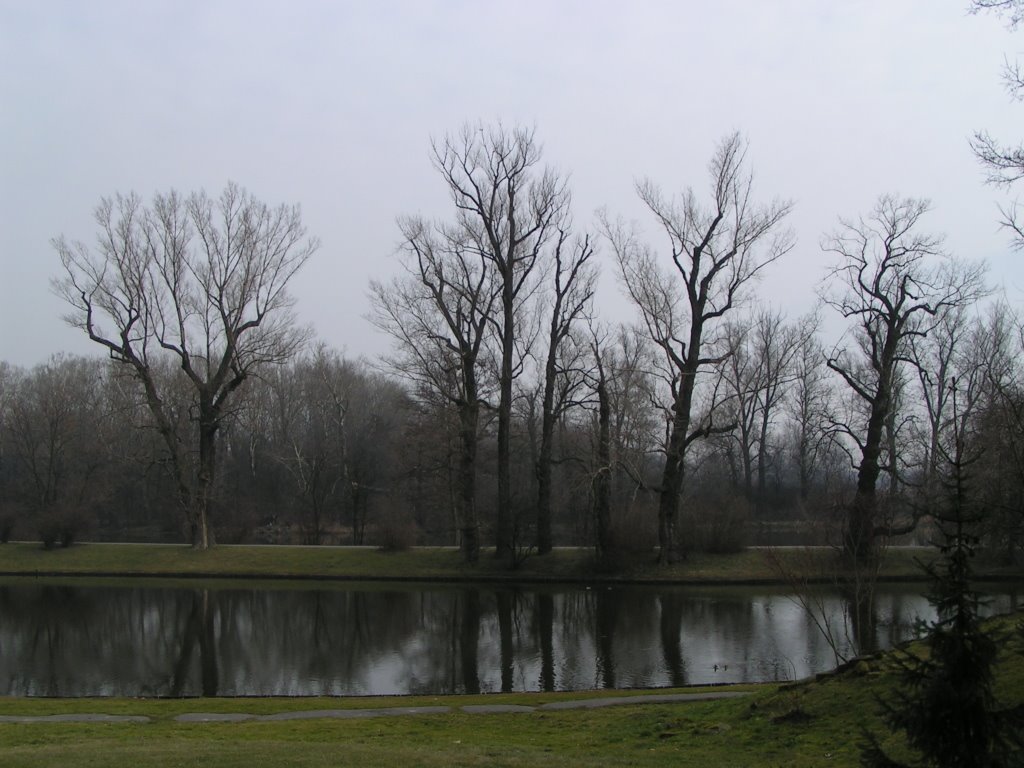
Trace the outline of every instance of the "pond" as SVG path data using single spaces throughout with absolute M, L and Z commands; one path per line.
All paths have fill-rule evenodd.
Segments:
M 79 582 L 36 579 L 0 579 L 0 696 L 281 696 L 430 694 L 651 687 L 790 680 L 835 668 L 838 659 L 859 649 L 885 648 L 913 635 L 916 620 L 933 615 L 918 586 L 879 586 L 872 610 L 857 610 L 839 594 L 823 593 L 812 614 L 790 595 L 767 588 L 700 588 L 668 586 L 541 587 L 203 582 L 176 585 L 158 581 Z M 999 586 L 985 610 L 1002 612 L 1018 606 L 1018 587 Z M 833 628 L 830 638 L 819 627 L 826 623 Z

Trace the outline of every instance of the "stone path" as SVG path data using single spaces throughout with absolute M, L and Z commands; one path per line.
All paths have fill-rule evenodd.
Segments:
M 298 710 L 265 715 L 242 713 L 187 713 L 176 716 L 175 721 L 185 723 L 199 723 L 306 720 L 323 718 L 344 719 L 444 714 L 457 711 L 469 714 L 501 714 L 586 709 L 635 704 L 678 703 L 724 699 L 747 696 L 745 692 L 709 692 L 703 693 L 677 694 L 652 694 L 567 700 L 534 706 L 507 704 L 446 706 L 394 707 L 359 709 Z M 97 713 L 37 716 L 0 715 L 0 723 L 58 723 L 65 722 L 144 723 L 152 721 L 146 716 L 112 715 Z

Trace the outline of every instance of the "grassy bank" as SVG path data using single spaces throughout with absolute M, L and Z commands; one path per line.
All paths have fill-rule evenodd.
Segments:
M 652 554 L 622 561 L 613 572 L 598 566 L 591 549 L 557 549 L 546 557 L 530 557 L 513 571 L 485 551 L 476 567 L 464 564 L 457 550 L 450 548 L 416 548 L 406 552 L 386 553 L 372 548 L 267 546 L 220 546 L 204 553 L 183 545 L 123 544 L 78 544 L 68 549 L 45 550 L 37 543 L 0 544 L 0 574 L 95 575 L 286 578 L 427 580 L 448 581 L 622 581 L 688 583 L 785 583 L 789 573 L 799 573 L 816 580 L 830 581 L 839 571 L 833 551 L 826 549 L 756 549 L 730 555 L 693 554 L 684 562 L 668 567 L 657 567 Z M 923 577 L 917 561 L 935 556 L 931 550 L 893 548 L 886 553 L 881 570 L 881 579 L 908 580 Z M 1003 579 L 1021 578 L 1021 569 L 980 562 L 978 574 Z
M 892 665 L 883 657 L 818 680 L 787 686 L 761 685 L 747 698 L 684 704 L 642 704 L 604 709 L 481 715 L 458 712 L 378 719 L 185 724 L 172 720 L 182 712 L 242 712 L 260 714 L 308 709 L 446 705 L 456 707 L 477 703 L 539 704 L 567 697 L 566 693 L 386 699 L 216 699 L 163 701 L 112 699 L 0 699 L 0 715 L 97 713 L 149 715 L 154 722 L 139 724 L 0 724 L 0 764 L 7 766 L 117 766 L 121 765 L 316 766 L 536 766 L 732 766 L 737 765 L 858 766 L 862 728 L 884 733 L 877 716 L 877 699 L 893 686 Z M 996 629 L 1012 639 L 1001 643 L 1003 653 L 997 675 L 997 696 L 1004 705 L 1024 704 L 1024 643 L 1016 626 L 1019 616 L 997 620 Z M 886 747 L 899 749 L 899 737 L 886 736 Z

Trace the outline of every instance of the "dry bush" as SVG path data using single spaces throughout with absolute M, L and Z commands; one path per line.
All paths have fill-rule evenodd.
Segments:
M 382 514 L 379 522 L 375 527 L 375 534 L 374 538 L 379 549 L 386 552 L 398 552 L 407 551 L 417 543 L 418 533 L 415 523 L 407 516 L 393 511 L 387 511 Z
M 694 498 L 684 505 L 677 528 L 680 550 L 685 551 L 696 551 L 713 554 L 728 554 L 742 551 L 748 544 L 750 507 L 746 499 L 736 496 Z
M 628 511 L 613 510 L 608 531 L 608 547 L 600 555 L 600 565 L 602 570 L 613 572 L 621 570 L 639 557 L 651 555 L 658 545 L 657 519 L 652 510 L 645 508 L 634 508 Z
M 41 513 L 38 522 L 38 533 L 45 549 L 53 549 L 58 545 L 63 548 L 68 548 L 75 542 L 86 529 L 86 517 L 80 510 L 63 507 L 56 507 Z
M 20 506 L 11 502 L 4 503 L 0 502 L 0 544 L 6 543 L 10 541 L 15 530 L 18 520 L 24 513 Z

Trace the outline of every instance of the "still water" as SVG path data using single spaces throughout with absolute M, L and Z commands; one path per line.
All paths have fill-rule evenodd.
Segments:
M 185 696 L 430 694 L 672 686 L 796 679 L 835 667 L 838 655 L 887 646 L 913 635 L 915 622 L 933 615 L 918 587 L 880 587 L 870 610 L 836 594 L 825 594 L 812 614 L 786 593 L 763 588 L 613 587 L 525 587 L 389 585 L 278 585 L 262 583 L 198 583 L 176 588 L 153 582 L 78 585 L 55 580 L 0 580 L 0 696 Z M 996 589 L 986 610 L 1008 611 L 1019 604 L 1016 587 Z M 819 627 L 832 626 L 830 639 Z

